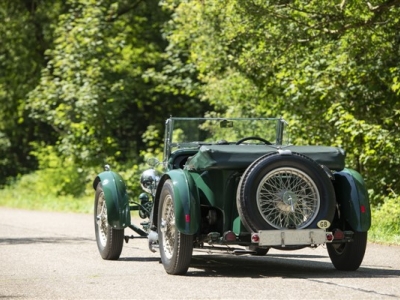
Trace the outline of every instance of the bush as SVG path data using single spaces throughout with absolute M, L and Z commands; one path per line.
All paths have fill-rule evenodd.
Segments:
M 32 153 L 37 157 L 39 164 L 39 169 L 35 172 L 14 178 L 4 189 L 0 190 L 0 205 L 4 206 L 28 209 L 32 209 L 56 211 L 91 212 L 93 209 L 93 190 L 88 191 L 94 176 L 90 170 L 85 170 L 76 165 L 71 159 L 62 159 L 52 146 L 46 146 L 38 147 L 34 145 L 37 150 Z
M 400 241 L 400 196 L 395 196 L 390 198 L 385 198 L 384 202 L 381 206 L 375 207 L 372 211 L 372 227 L 370 231 L 370 236 L 372 240 L 379 242 L 385 242 L 390 241 L 399 245 Z
M 35 182 L 33 187 L 30 187 L 35 194 L 44 195 L 65 196 L 69 195 L 73 197 L 80 197 L 84 195 L 86 187 L 89 181 L 88 175 L 90 174 L 90 171 L 84 169 L 73 162 L 72 158 L 64 158 L 59 155 L 58 154 L 53 146 L 43 146 L 35 148 L 38 150 L 31 152 L 37 157 L 39 164 L 39 170 L 35 171 Z M 23 188 L 25 184 L 31 184 L 29 181 L 25 183 L 28 178 L 23 178 L 19 183 Z
M 45 184 L 42 177 L 36 173 L 33 173 L 24 175 L 14 182 L 0 191 L 0 206 L 12 207 L 16 208 L 36 210 L 56 211 L 75 212 L 88 213 L 93 211 L 93 195 L 77 198 L 70 195 L 54 195 L 57 189 Z

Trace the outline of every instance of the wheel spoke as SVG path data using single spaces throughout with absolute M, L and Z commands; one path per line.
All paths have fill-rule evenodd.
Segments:
M 170 259 L 173 255 L 174 250 L 175 240 L 176 233 L 174 209 L 173 204 L 173 200 L 169 194 L 164 200 L 162 204 L 161 228 L 164 250 L 166 257 Z
M 315 218 L 318 212 L 320 201 L 319 192 L 314 182 L 307 174 L 300 170 L 288 167 L 276 169 L 265 176 L 261 181 L 257 190 L 257 205 L 260 212 L 267 223 L 273 227 L 278 228 L 288 228 L 286 227 L 304 228 L 308 226 Z
M 99 199 L 97 205 L 96 218 L 96 222 L 99 230 L 98 231 L 99 238 L 100 242 L 103 246 L 105 246 L 107 242 L 107 236 L 108 226 L 107 211 L 106 202 L 104 197 L 104 193 L 103 192 L 99 195 Z

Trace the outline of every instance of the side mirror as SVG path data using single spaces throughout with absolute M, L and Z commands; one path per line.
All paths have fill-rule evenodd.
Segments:
M 147 160 L 147 164 L 153 168 L 154 168 L 158 165 L 160 164 L 160 163 L 157 158 L 150 158 Z

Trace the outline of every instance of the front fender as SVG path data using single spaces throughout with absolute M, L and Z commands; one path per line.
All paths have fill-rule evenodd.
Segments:
M 197 191 L 194 187 L 193 181 L 190 176 L 187 176 L 186 171 L 179 169 L 172 170 L 164 174 L 161 178 L 156 192 L 155 199 L 153 219 L 153 223 L 157 226 L 158 214 L 158 208 L 160 200 L 161 191 L 166 180 L 171 179 L 173 184 L 174 198 L 174 203 L 175 223 L 178 230 L 182 233 L 189 235 L 195 234 L 199 230 L 200 211 L 200 207 L 198 199 Z
M 130 225 L 131 225 L 131 220 L 129 204 L 129 199 L 128 195 L 126 191 L 126 187 L 124 182 L 120 175 L 114 172 L 110 171 L 105 171 L 99 174 L 98 174 L 93 183 L 94 190 L 99 182 L 101 182 L 103 189 L 106 202 L 107 210 L 107 216 L 109 225 L 117 229 L 122 229 Z
M 341 218 L 344 218 L 355 231 L 362 232 L 368 231 L 371 225 L 371 213 L 368 194 L 362 176 L 354 170 L 350 169 L 345 169 L 334 174 L 335 178 L 334 183 L 335 191 L 337 200 L 340 205 Z

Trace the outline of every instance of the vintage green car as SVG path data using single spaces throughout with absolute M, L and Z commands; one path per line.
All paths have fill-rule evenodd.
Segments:
M 356 271 L 362 263 L 367 243 L 367 235 L 371 222 L 371 214 L 367 191 L 361 175 L 354 170 L 345 167 L 345 151 L 339 147 L 290 145 L 288 138 L 288 126 L 282 118 L 182 118 L 172 117 L 166 120 L 163 161 L 152 159 L 150 163 L 152 168 L 143 172 L 140 182 L 145 193 L 140 193 L 138 202 L 129 198 L 123 178 L 108 167 L 94 179 L 95 198 L 94 217 L 96 238 L 99 251 L 103 259 L 114 260 L 119 258 L 124 242 L 132 238 L 147 238 L 151 252 L 160 251 L 161 260 L 167 274 L 185 274 L 190 266 L 193 249 L 210 248 L 235 254 L 266 255 L 269 249 L 290 250 L 326 245 L 330 259 L 337 270 Z M 137 210 L 144 221 L 138 226 L 131 224 L 131 210 Z M 126 236 L 123 230 L 130 227 L 137 235 Z

